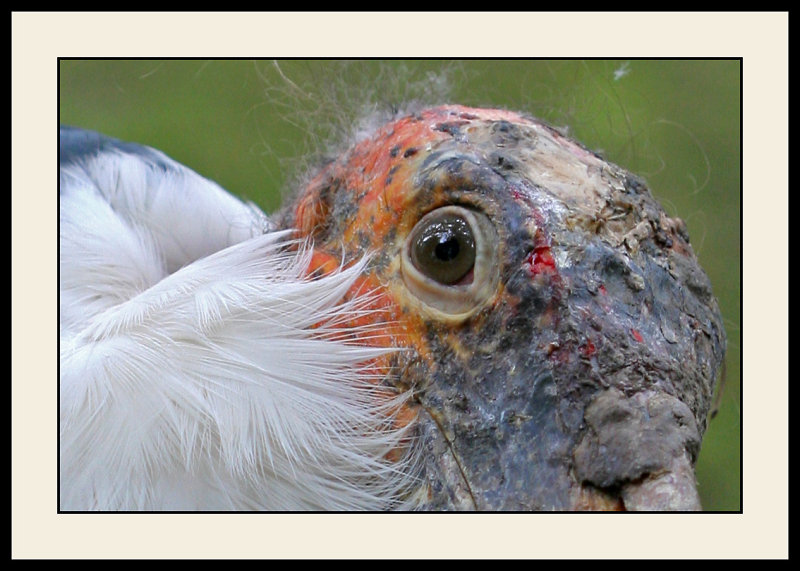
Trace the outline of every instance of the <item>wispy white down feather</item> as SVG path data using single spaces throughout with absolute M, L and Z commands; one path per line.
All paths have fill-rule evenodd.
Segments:
M 369 295 L 342 302 L 365 262 L 315 280 L 306 276 L 311 250 L 288 247 L 285 232 L 261 233 L 264 216 L 188 170 L 162 181 L 140 160 L 121 155 L 97 167 L 62 174 L 60 246 L 61 347 L 60 374 L 60 497 L 63 510 L 380 510 L 396 507 L 413 481 L 413 456 L 397 463 L 386 458 L 409 435 L 392 422 L 392 412 L 405 396 L 388 400 L 377 388 L 370 361 L 385 351 L 354 342 L 332 324 L 365 311 Z M 380 332 L 364 330 L 357 335 L 376 335 Z

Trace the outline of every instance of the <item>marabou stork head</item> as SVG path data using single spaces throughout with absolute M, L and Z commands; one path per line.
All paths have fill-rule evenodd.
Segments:
M 724 331 L 710 284 L 694 258 L 683 222 L 667 216 L 640 180 L 535 119 L 506 111 L 447 106 L 424 110 L 389 123 L 323 169 L 279 216 L 279 224 L 315 244 L 311 271 L 322 272 L 369 257 L 369 263 L 350 292 L 374 292 L 373 311 L 363 318 L 388 334 L 370 341 L 402 349 L 382 357 L 382 384 L 398 392 L 412 392 L 404 418 L 414 418 L 414 446 L 421 450 L 419 502 L 427 509 L 526 510 L 625 509 L 636 510 L 697 509 L 693 472 L 724 351 Z

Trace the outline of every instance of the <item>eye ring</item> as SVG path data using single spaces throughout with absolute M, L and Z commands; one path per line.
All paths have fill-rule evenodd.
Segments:
M 499 279 L 498 262 L 498 235 L 493 223 L 484 213 L 461 206 L 451 205 L 433 210 L 420 219 L 406 238 L 401 257 L 403 280 L 408 290 L 422 303 L 423 307 L 441 318 L 461 320 L 473 314 L 496 290 Z

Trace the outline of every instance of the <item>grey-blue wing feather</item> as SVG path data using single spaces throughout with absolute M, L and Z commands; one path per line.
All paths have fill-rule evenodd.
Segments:
M 68 167 L 78 167 L 102 154 L 109 153 L 121 153 L 139 158 L 153 167 L 159 167 L 166 171 L 179 169 L 178 164 L 161 152 L 141 144 L 133 143 L 124 141 L 86 129 L 69 126 L 60 126 L 59 133 L 59 164 L 61 169 Z

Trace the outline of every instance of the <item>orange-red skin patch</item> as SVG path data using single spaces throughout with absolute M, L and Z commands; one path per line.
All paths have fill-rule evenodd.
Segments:
M 315 238 L 315 253 L 309 271 L 327 273 L 341 266 L 342 243 L 353 257 L 382 250 L 394 235 L 405 236 L 423 214 L 416 203 L 417 193 L 414 177 L 424 160 L 439 143 L 451 140 L 453 136 L 449 129 L 455 123 L 462 127 L 473 121 L 490 121 L 503 120 L 526 123 L 526 118 L 511 111 L 475 109 L 459 106 L 445 106 L 404 117 L 386 125 L 369 138 L 358 143 L 340 159 L 330 164 L 311 180 L 295 206 L 293 223 L 300 237 Z M 414 346 L 423 357 L 427 349 L 421 339 L 424 329 L 420 315 L 405 310 L 384 279 L 371 273 L 354 285 L 352 294 L 368 289 L 378 294 L 374 304 L 381 311 L 362 319 L 385 323 L 395 346 Z M 325 236 L 322 244 L 316 235 L 331 223 L 329 218 L 332 214 L 329 199 L 325 195 L 333 180 L 337 186 L 337 193 L 347 192 L 352 203 L 352 213 L 338 236 Z M 554 263 L 547 247 L 536 251 L 535 270 L 554 270 Z
M 308 272 L 314 275 L 331 273 L 348 261 L 371 252 L 380 251 L 398 237 L 405 236 L 424 213 L 417 202 L 417 190 L 414 178 L 425 160 L 439 143 L 452 140 L 455 127 L 467 128 L 472 121 L 496 121 L 527 122 L 526 118 L 516 113 L 500 110 L 472 109 L 460 106 L 450 106 L 427 110 L 402 118 L 383 127 L 370 137 L 358 143 L 339 159 L 326 167 L 311 180 L 295 204 L 292 222 L 300 238 L 312 238 L 315 248 Z M 361 276 L 350 289 L 348 297 L 370 292 L 369 312 L 353 319 L 341 327 L 366 325 L 368 333 L 358 341 L 374 346 L 411 348 L 417 358 L 434 365 L 425 339 L 426 325 L 419 312 L 407 310 L 391 288 L 395 276 L 379 275 L 373 272 Z M 531 272 L 549 274 L 555 272 L 555 264 L 547 246 L 543 245 L 531 254 Z M 335 220 L 339 231 L 333 235 L 327 233 L 334 216 L 332 199 L 348 212 L 346 220 Z M 411 421 L 418 413 L 408 405 L 398 412 L 395 422 L 401 425 Z M 374 360 L 373 366 L 382 373 L 388 373 L 392 365 L 392 354 Z

